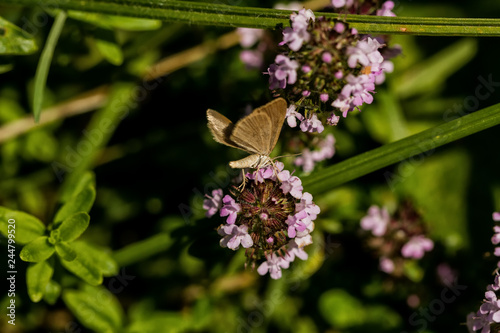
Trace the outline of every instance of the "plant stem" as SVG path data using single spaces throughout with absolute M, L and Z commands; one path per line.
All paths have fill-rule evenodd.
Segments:
M 156 1 L 140 0 L 45 0 L 0 0 L 0 4 L 39 5 L 43 8 L 56 8 L 144 18 L 155 19 L 193 24 L 233 27 L 274 28 L 281 26 L 288 26 L 290 11 L 264 8 L 257 8 L 241 7 L 210 3 L 164 0 Z M 388 34 L 428 35 L 437 36 L 500 36 L 500 19 L 437 18 L 423 17 L 387 17 L 356 15 L 343 15 L 317 12 L 316 15 L 344 19 L 361 33 Z
M 317 172 L 303 179 L 303 185 L 305 189 L 313 194 L 324 192 L 347 182 L 395 163 L 401 162 L 413 156 L 420 155 L 425 156 L 438 147 L 483 130 L 491 127 L 500 124 L 500 103 L 453 120 L 446 123 L 426 130 L 419 133 L 385 145 L 343 161 Z

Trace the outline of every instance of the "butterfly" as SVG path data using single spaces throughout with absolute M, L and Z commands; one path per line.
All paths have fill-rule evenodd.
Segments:
M 237 148 L 252 154 L 240 160 L 229 162 L 230 168 L 251 168 L 258 169 L 272 164 L 272 160 L 269 156 L 277 143 L 286 114 L 287 104 L 283 98 L 278 98 L 258 108 L 254 109 L 251 113 L 234 124 L 227 118 L 215 110 L 209 109 L 207 111 L 208 126 L 212 134 L 215 141 L 231 147 Z

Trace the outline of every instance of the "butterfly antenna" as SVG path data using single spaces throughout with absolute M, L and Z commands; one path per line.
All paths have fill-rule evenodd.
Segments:
M 278 156 L 271 159 L 273 160 L 284 157 L 290 157 L 295 156 L 302 155 L 302 153 L 296 153 L 298 154 L 283 155 Z

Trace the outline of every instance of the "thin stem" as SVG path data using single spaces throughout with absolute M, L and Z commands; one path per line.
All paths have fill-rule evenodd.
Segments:
M 207 25 L 233 27 L 276 28 L 280 26 L 288 26 L 290 11 L 265 8 L 255 8 L 231 6 L 221 4 L 197 2 L 164 0 L 155 1 L 143 0 L 46 0 L 0 0 L 0 3 L 24 5 L 38 5 L 42 7 L 84 11 L 178 22 L 182 22 L 190 24 Z M 344 19 L 361 33 L 426 35 L 437 36 L 500 36 L 500 19 L 437 18 L 423 17 L 387 17 L 356 15 L 343 15 L 319 12 L 315 15 Z

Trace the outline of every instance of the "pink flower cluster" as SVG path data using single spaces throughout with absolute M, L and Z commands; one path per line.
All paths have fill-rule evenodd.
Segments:
M 414 218 L 414 213 L 408 207 L 404 208 L 402 216 L 398 219 L 391 219 L 387 209 L 373 205 L 368 209 L 368 214 L 361 219 L 361 228 L 371 232 L 373 236 L 381 241 L 371 242 L 380 253 L 379 269 L 384 272 L 390 274 L 394 272 L 398 263 L 402 263 L 402 259 L 421 259 L 425 253 L 431 251 L 434 246 L 433 241 L 422 234 L 422 229 L 418 220 Z
M 485 293 L 485 298 L 477 313 L 469 313 L 467 317 L 467 325 L 469 332 L 473 332 L 481 330 L 481 333 L 491 333 L 491 325 L 498 325 L 500 322 L 500 300 L 497 296 L 496 292 L 500 289 L 500 276 L 497 270 L 494 280 L 494 283 L 487 286 L 487 290 Z M 500 226 L 494 226 L 494 234 L 491 240 L 493 245 L 498 245 L 500 242 Z M 492 216 L 493 220 L 497 222 L 500 221 L 500 212 L 494 212 Z M 496 246 L 494 253 L 495 256 L 500 257 L 500 247 Z M 500 269 L 500 261 L 496 264 Z M 495 329 L 493 332 L 497 332 Z
M 283 225 L 283 233 L 288 239 L 285 253 L 280 255 L 279 251 L 265 252 L 265 261 L 260 264 L 257 271 L 261 276 L 269 272 L 272 279 L 279 279 L 282 275 L 281 269 L 288 268 L 290 263 L 294 261 L 296 256 L 304 261 L 309 257 L 303 248 L 313 242 L 310 234 L 314 229 L 314 221 L 321 210 L 315 205 L 311 194 L 303 191 L 302 182 L 298 177 L 294 176 L 287 170 L 283 170 L 284 166 L 282 162 L 276 162 L 274 167 L 270 166 L 258 170 L 253 173 L 247 173 L 246 177 L 250 183 L 245 186 L 262 184 L 263 187 L 267 182 L 278 183 L 281 195 L 291 197 L 295 201 L 291 207 L 295 207 L 293 212 L 286 216 Z M 218 210 L 221 217 L 226 217 L 226 222 L 217 230 L 221 237 L 220 246 L 236 250 L 241 246 L 247 249 L 258 246 L 254 242 L 251 231 L 245 221 L 247 212 L 242 214 L 243 200 L 252 200 L 256 191 L 251 191 L 247 194 L 242 194 L 235 199 L 232 195 L 226 195 L 222 198 L 222 189 L 212 190 L 212 196 L 207 196 L 202 207 L 207 211 L 206 215 L 211 218 Z M 274 211 L 269 206 L 276 202 L 278 209 L 282 203 L 272 197 L 266 204 L 267 211 L 254 211 L 260 221 L 264 223 L 270 220 L 271 210 L 273 215 L 281 215 L 280 211 Z M 265 237 L 267 245 L 271 245 L 278 241 L 280 231 Z M 264 228 L 255 227 L 256 231 Z
M 330 158 L 335 154 L 335 139 L 332 134 L 328 134 L 324 139 L 320 139 L 316 144 L 316 148 L 320 148 L 317 150 L 310 150 L 309 148 L 305 148 L 300 156 L 295 159 L 294 164 L 298 166 L 301 166 L 304 172 L 311 172 L 314 168 L 316 163 Z

